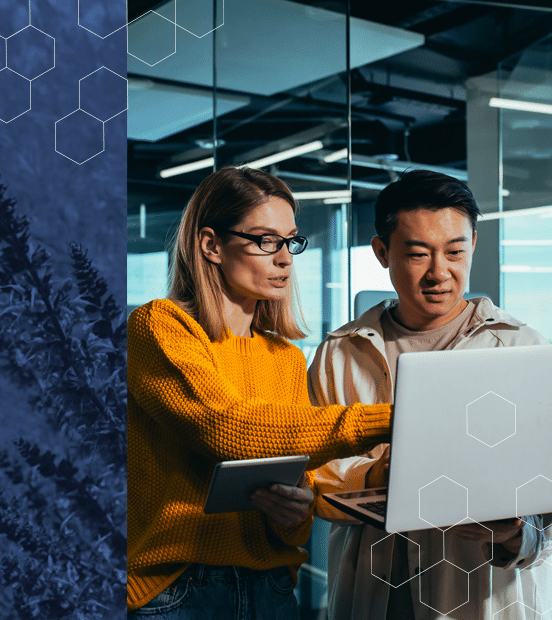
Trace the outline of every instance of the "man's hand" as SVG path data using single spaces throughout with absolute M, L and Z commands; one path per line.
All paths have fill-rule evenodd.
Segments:
M 381 456 L 372 466 L 368 472 L 366 478 L 366 488 L 386 487 L 388 484 L 389 464 L 390 456 L 390 446 L 387 446 Z
M 514 518 L 502 520 L 483 522 L 484 527 L 476 523 L 455 526 L 453 530 L 457 535 L 467 540 L 488 543 L 500 544 L 513 553 L 517 554 L 521 546 L 522 538 L 521 533 L 523 526 L 523 522 L 521 519 Z
M 314 495 L 307 483 L 304 472 L 297 487 L 280 484 L 274 484 L 268 489 L 259 488 L 251 495 L 250 500 L 254 506 L 265 513 L 281 525 L 288 527 L 297 525 L 306 518 L 309 512 L 314 499 Z

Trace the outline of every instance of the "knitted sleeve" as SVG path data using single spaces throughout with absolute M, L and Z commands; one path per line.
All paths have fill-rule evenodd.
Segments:
M 128 387 L 130 395 L 144 412 L 166 428 L 183 446 L 217 461 L 299 454 L 310 455 L 309 468 L 315 468 L 332 459 L 361 453 L 389 438 L 391 405 L 360 405 L 315 408 L 305 405 L 285 405 L 267 402 L 260 398 L 243 399 L 233 384 L 220 373 L 207 336 L 201 327 L 176 307 L 160 303 L 153 309 L 151 303 L 134 311 L 128 321 Z

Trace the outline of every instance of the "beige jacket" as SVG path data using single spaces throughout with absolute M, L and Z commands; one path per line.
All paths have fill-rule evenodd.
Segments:
M 409 543 L 409 575 L 416 576 L 422 566 L 422 574 L 411 579 L 410 584 L 416 620 L 438 620 L 442 618 L 465 620 L 547 620 L 550 616 L 539 613 L 549 610 L 552 619 L 552 536 L 551 515 L 532 517 L 535 527 L 524 527 L 522 546 L 516 557 L 499 546 L 495 546 L 494 560 L 488 564 L 490 546 L 463 540 L 455 536 L 447 544 L 447 556 L 453 563 L 468 569 L 483 565 L 469 575 L 469 593 L 467 575 L 443 559 L 442 536 L 438 530 L 427 530 L 409 533 L 408 538 L 420 546 L 420 556 Z M 390 587 L 388 583 L 395 536 L 362 524 L 331 507 L 321 497 L 322 493 L 364 487 L 366 473 L 386 446 L 380 444 L 367 456 L 332 461 L 316 472 L 317 516 L 333 522 L 329 542 L 329 585 L 328 600 L 330 620 L 385 620 Z M 399 302 L 387 300 L 370 309 L 358 319 L 331 333 L 318 349 L 309 371 L 309 390 L 312 405 L 346 404 L 361 402 L 368 404 L 391 402 L 393 393 L 380 320 L 383 310 Z M 456 349 L 548 344 L 540 334 L 510 316 L 484 297 L 471 300 L 478 306 L 470 323 L 451 346 Z

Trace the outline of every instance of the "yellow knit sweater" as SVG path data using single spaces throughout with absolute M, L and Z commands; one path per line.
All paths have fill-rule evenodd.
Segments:
M 131 313 L 128 326 L 128 608 L 138 609 L 169 585 L 191 563 L 242 566 L 260 570 L 286 565 L 293 571 L 308 558 L 305 551 L 297 547 L 307 542 L 313 514 L 295 527 L 283 528 L 260 511 L 205 515 L 202 510 L 214 466 L 218 461 L 298 454 L 310 455 L 309 468 L 315 468 L 332 459 L 363 453 L 372 446 L 388 440 L 391 405 L 311 407 L 307 395 L 305 359 L 299 349 L 275 335 L 254 333 L 252 338 L 229 337 L 221 342 L 211 342 L 201 326 L 170 300 L 154 300 Z

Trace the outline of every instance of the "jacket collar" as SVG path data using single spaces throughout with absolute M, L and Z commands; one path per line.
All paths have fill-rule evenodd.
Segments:
M 383 301 L 362 314 L 359 318 L 348 323 L 336 330 L 327 334 L 331 337 L 358 336 L 370 339 L 377 334 L 382 338 L 381 317 L 384 311 L 398 305 L 398 299 L 389 299 Z M 469 300 L 476 304 L 476 309 L 468 327 L 468 332 L 473 334 L 480 326 L 493 327 L 500 324 L 517 328 L 526 324 L 514 318 L 498 307 L 493 304 L 491 300 L 485 297 L 480 297 Z

